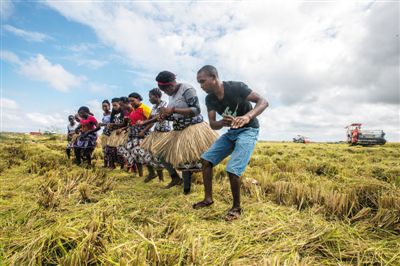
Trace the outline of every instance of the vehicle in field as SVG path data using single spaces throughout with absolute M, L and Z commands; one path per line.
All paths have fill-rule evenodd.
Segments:
M 386 143 L 385 134 L 382 130 L 369 130 L 361 129 L 362 125 L 361 123 L 354 123 L 346 127 L 347 131 L 347 143 L 354 145 L 370 146 L 371 145 L 383 145 Z
M 309 138 L 301 135 L 297 135 L 297 137 L 295 138 L 293 138 L 293 142 L 296 143 L 302 143 L 307 144 L 305 143 L 310 143 L 310 142 Z

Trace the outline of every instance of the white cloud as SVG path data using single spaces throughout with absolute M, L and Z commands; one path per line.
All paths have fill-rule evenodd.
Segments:
M 23 124 L 21 123 L 16 123 L 16 121 L 21 121 L 21 113 L 19 109 L 19 106 L 15 100 L 7 98 L 2 97 L 1 99 L 0 97 L 0 131 L 14 131 L 17 126 L 18 128 L 18 124 Z
M 106 84 L 104 84 L 90 83 L 88 86 L 89 90 L 95 93 L 107 93 L 111 91 L 114 87 Z
M 349 122 L 363 122 L 370 127 L 378 127 L 391 132 L 388 137 L 399 141 L 399 56 L 399 2 L 300 2 L 296 3 L 276 2 L 228 2 L 207 3 L 201 2 L 179 3 L 121 3 L 89 2 L 81 3 L 48 1 L 48 5 L 70 19 L 91 27 L 103 44 L 111 47 L 128 59 L 134 70 L 152 74 L 149 82 L 153 82 L 158 71 L 168 69 L 177 73 L 179 78 L 194 84 L 196 70 L 205 63 L 216 65 L 224 80 L 241 80 L 269 99 L 271 107 L 259 117 L 264 122 L 261 134 L 262 138 L 290 139 L 293 135 L 307 131 L 309 136 L 322 140 L 333 140 L 342 139 L 342 129 Z
M 77 65 L 82 66 L 86 66 L 92 69 L 96 69 L 95 70 L 107 64 L 108 62 L 103 60 L 89 59 L 81 58 L 77 58 L 72 60 L 76 61 Z
M 51 37 L 45 34 L 38 32 L 27 31 L 10 25 L 4 25 L 3 28 L 4 30 L 13 34 L 26 40 L 26 41 L 37 42 L 43 42 L 43 41 L 52 39 Z
M 26 115 L 28 119 L 29 119 L 37 125 L 39 126 L 52 127 L 57 126 L 60 122 L 65 120 L 65 117 L 60 114 L 55 114 L 49 115 L 51 114 L 45 114 L 37 112 L 32 112 L 34 113 L 27 113 Z
M 14 11 L 14 6 L 11 0 L 2 0 L 0 4 L 0 14 L 1 20 L 8 20 L 6 19 L 10 18 Z
M 16 102 L 14 100 L 6 98 L 0 98 L 0 105 L 3 111 L 3 109 L 11 110 L 14 110 L 18 108 L 18 106 Z
M 75 87 L 79 86 L 82 82 L 86 80 L 86 77 L 82 76 L 77 76 L 65 70 L 63 66 L 59 64 L 54 64 L 47 60 L 43 55 L 39 54 L 25 61 L 20 59 L 15 53 L 5 50 L 1 50 L 1 58 L 2 60 L 18 66 L 18 72 L 23 75 L 31 79 L 48 83 L 50 87 L 62 92 L 66 92 Z
M 79 43 L 73 45 L 67 46 L 63 46 L 57 47 L 61 50 L 67 49 L 73 52 L 72 54 L 70 53 L 66 56 L 64 58 L 71 61 L 75 63 L 79 66 L 85 66 L 91 69 L 95 70 L 100 68 L 109 63 L 108 59 L 100 58 L 99 55 L 103 55 L 103 52 L 100 52 L 100 48 L 103 48 L 101 44 L 97 43 Z
M 69 48 L 71 51 L 79 53 L 84 52 L 90 52 L 95 49 L 101 47 L 101 45 L 96 43 L 81 43 L 70 46 Z
M 19 58 L 15 53 L 5 50 L 1 50 L 0 55 L 1 60 L 8 62 L 12 64 L 20 64 L 21 62 Z
M 63 66 L 59 64 L 53 64 L 46 59 L 43 55 L 39 54 L 35 57 L 31 58 L 25 62 L 20 65 L 19 72 L 23 75 L 34 80 L 42 81 L 48 83 L 51 87 L 63 92 L 69 91 L 72 88 L 80 85 L 85 78 L 81 76 L 76 76 L 65 70 Z
M 15 100 L 7 98 L 0 98 L 1 105 L 0 122 L 0 131 L 14 131 L 23 132 L 36 131 L 40 130 L 43 131 L 49 129 L 53 130 L 56 129 L 59 131 L 66 128 L 67 119 L 66 119 L 68 112 L 65 111 L 62 113 L 57 112 L 52 114 L 48 114 L 37 112 L 27 112 L 24 110 L 22 110 L 20 106 Z M 20 123 L 21 120 L 24 123 Z
M 100 122 L 102 117 L 103 117 L 102 105 L 100 101 L 96 99 L 92 100 L 91 100 L 86 103 L 89 110 L 93 113 L 96 118 Z

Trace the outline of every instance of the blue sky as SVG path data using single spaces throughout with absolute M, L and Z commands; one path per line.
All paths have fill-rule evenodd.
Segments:
M 126 59 L 109 48 L 99 42 L 93 30 L 79 23 L 68 20 L 52 9 L 42 4 L 31 2 L 25 3 L 19 2 L 14 4 L 13 15 L 2 24 L 2 50 L 14 53 L 21 61 L 26 62 L 35 58 L 40 55 L 53 66 L 59 65 L 67 72 L 72 74 L 79 82 L 71 84 L 64 89 L 58 88 L 47 81 L 27 74 L 20 74 L 19 65 L 11 62 L 2 62 L 3 98 L 13 99 L 25 110 L 49 114 L 64 112 L 72 113 L 81 105 L 86 105 L 90 102 L 108 99 L 112 97 L 126 95 L 133 91 L 138 91 L 144 95 L 150 86 L 155 86 L 150 79 L 147 87 L 142 84 L 136 87 L 134 74 Z M 35 40 L 31 37 L 18 35 L 17 30 L 32 34 L 37 33 L 43 36 Z
M 125 95 L 135 91 L 143 95 L 147 104 L 147 91 L 155 86 L 154 79 L 158 72 L 167 69 L 177 73 L 179 80 L 196 86 L 203 108 L 202 112 L 205 117 L 204 94 L 196 82 L 194 73 L 205 64 L 214 64 L 219 70 L 222 80 L 241 80 L 270 101 L 270 107 L 259 117 L 261 124 L 261 138 L 268 140 L 289 140 L 298 134 L 305 135 L 316 141 L 344 140 L 344 126 L 354 122 L 363 122 L 368 129 L 384 129 L 390 141 L 400 141 L 399 94 L 399 24 L 399 5 L 398 1 L 332 2 L 217 2 L 137 2 L 43 1 L 37 2 L 1 1 L 1 131 L 25 131 L 52 128 L 65 129 L 67 115 L 75 112 L 79 106 L 87 105 L 101 118 L 100 104 L 102 100 Z

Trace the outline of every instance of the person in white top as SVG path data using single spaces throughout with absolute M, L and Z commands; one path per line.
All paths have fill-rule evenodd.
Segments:
M 68 118 L 69 122 L 67 126 L 67 140 L 68 142 L 66 148 L 66 153 L 69 160 L 70 158 L 71 150 L 73 147 L 74 142 L 73 135 L 75 134 L 75 130 L 78 126 L 80 124 L 76 122 L 74 117 L 73 115 L 69 115 Z

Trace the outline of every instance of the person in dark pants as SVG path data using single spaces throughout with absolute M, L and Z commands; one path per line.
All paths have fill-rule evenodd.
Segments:
M 96 145 L 97 137 L 97 132 L 100 128 L 100 126 L 96 119 L 90 111 L 88 107 L 83 106 L 79 108 L 78 113 L 75 117 L 79 121 L 80 125 L 76 128 L 76 132 L 81 131 L 81 132 L 74 145 L 74 149 L 76 160 L 75 159 L 76 164 L 80 165 L 82 160 L 82 159 L 87 162 L 88 166 L 91 166 L 91 157 Z
M 224 134 L 201 156 L 202 160 L 202 170 L 205 192 L 205 199 L 192 205 L 194 209 L 206 207 L 213 204 L 212 187 L 213 167 L 220 163 L 223 159 L 230 155 L 231 157 L 226 167 L 230 182 L 231 189 L 233 197 L 233 205 L 224 218 L 229 221 L 239 218 L 241 213 L 240 198 L 240 177 L 245 170 L 256 144 L 259 132 L 259 123 L 256 117 L 262 113 L 268 106 L 268 102 L 262 97 L 252 90 L 243 82 L 227 81 L 220 81 L 217 70 L 214 66 L 206 65 L 199 70 L 197 74 L 197 79 L 204 91 L 208 94 L 206 97 L 206 103 L 210 125 L 212 129 L 217 130 L 227 126 L 230 129 Z M 222 120 L 216 121 L 216 113 L 222 116 Z M 251 102 L 256 103 L 253 110 Z
M 111 102 L 112 104 L 112 109 L 110 117 L 110 122 L 103 131 L 104 135 L 108 136 L 108 140 L 105 149 L 104 159 L 105 159 L 106 166 L 112 169 L 116 168 L 115 163 L 120 164 L 122 170 L 124 166 L 124 160 L 122 156 L 117 152 L 117 148 L 120 141 L 119 136 L 115 134 L 116 130 L 124 126 L 124 114 L 122 109 L 119 104 L 120 98 L 113 98 Z

